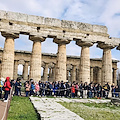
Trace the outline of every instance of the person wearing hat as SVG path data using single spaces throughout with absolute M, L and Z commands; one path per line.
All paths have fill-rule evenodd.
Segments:
M 3 78 L 1 78 L 0 81 L 0 99 L 2 99 L 2 88 L 4 84 L 3 82 L 6 80 Z

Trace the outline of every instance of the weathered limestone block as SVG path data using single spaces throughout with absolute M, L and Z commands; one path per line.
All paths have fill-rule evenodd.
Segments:
M 85 31 L 83 30 L 88 31 L 92 31 L 92 25 L 90 24 L 78 22 L 71 21 L 63 20 L 61 22 L 61 26 L 64 28 L 73 29 L 77 29 L 82 30 Z
M 27 22 L 29 23 L 40 24 L 44 24 L 44 17 L 32 15 L 28 15 Z
M 61 20 L 53 18 L 45 18 L 44 21 L 45 26 L 46 25 L 53 26 L 61 27 Z
M 28 15 L 26 14 L 14 12 L 9 12 L 9 10 L 6 14 L 6 18 L 11 21 L 16 21 L 23 22 L 27 23 L 27 19 Z
M 6 11 L 0 10 L 0 18 L 2 19 L 6 19 Z
M 4 45 L 4 49 L 3 53 L 2 64 L 1 77 L 6 78 L 7 77 L 11 77 L 9 78 L 13 79 L 14 65 L 14 39 L 17 38 L 18 38 L 18 34 L 10 33 L 2 32 L 2 36 L 6 37 L 6 39 Z
M 93 32 L 94 32 L 107 33 L 108 30 L 106 26 L 97 25 L 93 25 Z
M 89 43 L 85 42 L 76 42 L 77 45 L 82 47 L 81 51 L 80 64 L 80 76 L 79 81 L 82 81 L 84 83 L 85 82 L 90 83 L 90 58 L 89 51 L 89 47 L 93 45 L 94 44 L 87 42 Z

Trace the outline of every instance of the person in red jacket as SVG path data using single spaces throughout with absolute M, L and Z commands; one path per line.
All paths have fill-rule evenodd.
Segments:
M 11 87 L 10 82 L 10 77 L 6 77 L 6 80 L 4 84 L 5 92 L 5 98 L 4 102 L 7 102 L 8 96 L 8 95 L 10 92 Z
M 75 85 L 73 83 L 71 88 L 72 98 L 76 97 L 75 96 Z

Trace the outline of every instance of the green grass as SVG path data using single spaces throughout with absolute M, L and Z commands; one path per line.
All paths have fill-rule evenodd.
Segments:
M 36 113 L 34 108 L 28 97 L 22 97 L 14 96 L 12 99 L 8 115 L 8 119 L 6 120 L 38 120 L 38 118 L 37 113 Z
M 73 112 L 74 112 L 86 120 L 120 120 L 120 107 L 118 107 L 110 103 L 98 103 L 100 104 L 94 103 L 72 103 L 60 102 L 60 104 L 67 108 Z

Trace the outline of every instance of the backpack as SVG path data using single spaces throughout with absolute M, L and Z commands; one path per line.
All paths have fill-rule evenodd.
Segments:
M 6 86 L 6 82 L 5 82 L 2 88 L 3 91 L 5 91 Z

